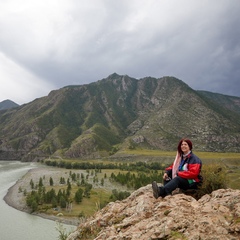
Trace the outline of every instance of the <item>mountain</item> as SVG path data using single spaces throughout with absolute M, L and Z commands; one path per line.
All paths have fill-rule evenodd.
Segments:
M 14 108 L 20 106 L 14 102 L 10 100 L 5 100 L 1 102 L 0 103 L 0 112 L 2 110 Z
M 214 191 L 209 195 L 207 194 L 202 197 L 198 201 L 192 197 L 187 195 L 181 194 L 155 199 L 152 195 L 151 184 L 144 187 L 140 188 L 134 192 L 127 198 L 121 201 L 112 202 L 79 225 L 76 230 L 67 237 L 67 240 L 88 239 L 93 239 L 97 240 L 104 239 L 137 239 L 141 240 L 150 239 L 168 239 L 170 240 L 183 239 L 193 240 L 200 239 L 235 240 L 239 239 L 240 229 L 240 208 L 239 204 L 240 198 L 240 190 L 225 189 L 221 189 Z
M 5 111 L 0 111 L 0 159 L 10 159 L 35 160 L 51 156 L 74 158 L 94 158 L 112 155 L 117 157 L 119 149 L 128 148 L 134 148 L 138 147 L 151 149 L 176 150 L 177 143 L 183 137 L 188 137 L 193 141 L 194 149 L 202 151 L 240 152 L 239 142 L 240 136 L 240 98 L 194 90 L 182 81 L 173 77 L 154 78 L 148 77 L 137 80 L 126 75 L 122 76 L 115 73 L 108 77 L 90 84 L 74 86 L 69 86 L 50 92 L 48 96 L 37 99 L 27 104 Z

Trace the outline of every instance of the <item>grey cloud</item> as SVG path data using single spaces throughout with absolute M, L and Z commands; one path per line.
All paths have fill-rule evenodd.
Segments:
M 126 74 L 132 77 L 139 78 L 147 76 L 160 77 L 168 75 L 177 77 L 185 82 L 192 88 L 206 90 L 240 96 L 239 72 L 240 50 L 240 20 L 239 16 L 240 8 L 240 2 L 236 1 L 213 0 L 209 1 L 203 0 L 193 1 L 185 0 L 180 2 L 176 0 L 172 1 L 141 0 L 125 1 L 109 1 L 70 1 L 62 1 L 55 6 L 52 2 L 50 6 L 53 10 L 46 7 L 43 2 L 39 3 L 43 12 L 38 14 L 32 3 L 25 1 L 30 5 L 28 11 L 19 12 L 15 15 L 6 6 L 5 11 L 9 11 L 15 18 L 8 20 L 0 17 L 0 29 L 2 33 L 0 37 L 0 51 L 35 76 L 57 88 L 72 84 L 83 84 L 101 79 L 114 72 L 121 74 Z M 27 12 L 33 9 L 35 14 Z M 17 1 L 12 1 L 12 5 L 17 4 Z

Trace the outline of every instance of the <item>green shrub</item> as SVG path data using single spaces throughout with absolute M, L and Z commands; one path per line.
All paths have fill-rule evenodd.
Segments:
M 206 194 L 210 194 L 214 191 L 218 189 L 223 189 L 227 188 L 227 170 L 225 166 L 220 164 L 206 164 L 208 165 L 203 165 L 203 168 L 201 174 L 203 177 L 203 182 L 202 184 L 197 191 L 196 196 L 197 200 L 198 199 L 204 195 Z

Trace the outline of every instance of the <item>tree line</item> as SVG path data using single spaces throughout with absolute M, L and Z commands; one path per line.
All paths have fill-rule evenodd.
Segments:
M 146 174 L 142 172 L 136 172 L 138 173 L 133 172 L 129 172 L 125 173 L 119 172 L 117 175 L 113 173 L 112 172 L 110 180 L 120 183 L 121 185 L 125 185 L 129 188 L 132 188 L 137 189 L 143 186 L 145 186 L 153 181 L 157 181 L 161 182 L 163 177 L 163 172 L 153 171 L 152 171 L 148 174 Z
M 140 162 L 142 161 L 131 163 L 100 163 L 80 162 L 75 162 L 52 160 L 44 160 L 44 163 L 48 166 L 70 169 L 84 169 L 82 170 L 91 169 L 116 169 L 128 171 L 137 171 L 148 172 L 151 170 L 164 170 L 167 166 L 163 164 L 159 164 L 159 162 Z

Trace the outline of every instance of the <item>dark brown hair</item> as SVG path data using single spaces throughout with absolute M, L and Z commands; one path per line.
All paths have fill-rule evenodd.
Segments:
M 181 154 L 182 156 L 183 153 L 181 149 L 181 145 L 183 141 L 187 143 L 191 151 L 192 149 L 192 143 L 189 139 L 185 138 L 184 138 L 179 141 L 177 149 L 178 149 L 179 154 Z

